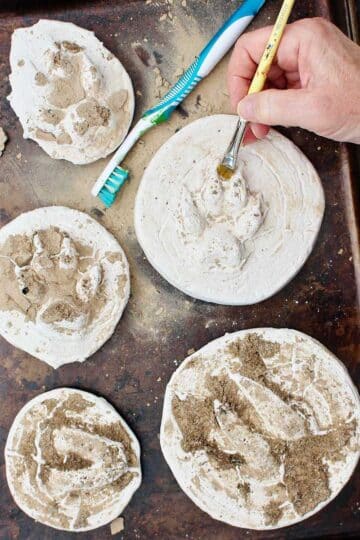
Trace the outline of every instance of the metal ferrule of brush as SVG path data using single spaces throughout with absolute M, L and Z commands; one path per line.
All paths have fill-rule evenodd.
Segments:
M 236 168 L 239 150 L 244 138 L 245 133 L 247 125 L 247 121 L 241 118 L 239 118 L 233 137 L 230 143 L 223 160 L 222 163 L 231 170 L 234 171 Z

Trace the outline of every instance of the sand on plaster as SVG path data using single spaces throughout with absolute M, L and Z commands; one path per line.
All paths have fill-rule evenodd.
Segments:
M 181 487 L 194 502 L 213 517 L 236 526 L 257 529 L 270 529 L 290 525 L 308 517 L 323 507 L 340 491 L 351 475 L 359 458 L 360 412 L 359 396 L 345 368 L 340 361 L 316 341 L 302 333 L 291 330 L 267 328 L 236 332 L 213 341 L 186 359 L 173 375 L 166 389 L 160 439 L 163 454 Z
M 35 520 L 54 528 L 76 532 L 94 529 L 112 521 L 122 512 L 141 482 L 140 448 L 135 436 L 112 406 L 103 399 L 88 393 L 68 388 L 60 388 L 38 396 L 24 406 L 18 414 L 9 432 L 5 452 L 7 480 L 12 494 L 18 506 Z
M 62 207 L 50 207 L 23 214 L 0 230 L 0 266 L 3 277 L 3 286 L 0 293 L 0 332 L 10 342 L 55 367 L 68 362 L 84 360 L 104 343 L 111 335 L 126 305 L 130 291 L 128 266 L 126 258 L 115 238 L 96 222 L 85 214 Z
M 66 159 L 78 164 L 90 163 L 109 154 L 121 143 L 127 132 L 131 122 L 134 110 L 134 96 L 130 79 L 119 60 L 112 55 L 92 33 L 70 23 L 41 20 L 33 27 L 17 29 L 13 35 L 10 56 L 11 71 L 10 78 L 12 89 L 9 99 L 24 128 L 24 137 L 34 139 L 52 157 L 58 159 Z M 24 97 L 23 90 L 25 86 L 30 89 Z

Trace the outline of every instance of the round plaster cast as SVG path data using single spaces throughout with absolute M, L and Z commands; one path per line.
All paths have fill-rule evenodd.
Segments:
M 359 438 L 360 403 L 358 393 L 342 363 L 321 344 L 308 336 L 294 330 L 265 328 L 246 330 L 226 335 L 210 343 L 186 359 L 173 375 L 166 389 L 160 437 L 162 452 L 179 485 L 195 504 L 214 518 L 235 526 L 260 530 L 278 528 L 296 523 L 316 513 L 333 499 L 348 481 L 358 461 L 360 451 Z
M 92 32 L 70 23 L 48 20 L 42 20 L 30 27 L 16 29 L 12 36 L 10 59 L 11 70 L 10 81 L 12 90 L 9 100 L 23 127 L 24 137 L 33 139 L 54 159 L 65 159 L 76 164 L 86 164 L 107 156 L 118 147 L 126 135 L 132 120 L 135 100 L 131 81 L 121 62 L 104 47 Z
M 141 483 L 140 448 L 135 436 L 115 409 L 104 399 L 83 391 L 67 388 L 59 388 L 40 395 L 28 402 L 17 415 L 10 429 L 5 449 L 6 477 L 12 495 L 17 505 L 33 519 L 53 528 L 76 532 L 91 530 L 111 522 L 122 512 Z
M 135 208 L 135 227 L 138 240 L 149 261 L 160 274 L 173 285 L 190 296 L 209 302 L 233 305 L 244 305 L 259 302 L 273 295 L 288 283 L 300 269 L 311 252 L 321 224 L 324 210 L 324 196 L 319 178 L 312 165 L 294 144 L 272 129 L 267 138 L 240 149 L 238 169 L 230 181 L 218 180 L 216 167 L 223 155 L 235 128 L 237 116 L 217 115 L 195 121 L 170 138 L 157 153 L 146 170 L 138 191 Z
M 69 208 L 52 206 L 22 214 L 0 230 L 0 269 L 2 277 L 0 296 L 0 334 L 13 345 L 48 363 L 55 368 L 70 362 L 83 361 L 101 347 L 111 336 L 126 306 L 130 291 L 129 271 L 126 256 L 115 238 L 93 219 L 86 214 Z

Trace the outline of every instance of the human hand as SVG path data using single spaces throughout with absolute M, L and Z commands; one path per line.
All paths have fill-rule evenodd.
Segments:
M 228 67 L 228 87 L 232 104 L 240 116 L 251 122 L 251 129 L 245 138 L 247 143 L 267 135 L 269 125 L 298 126 L 335 140 L 360 143 L 360 47 L 347 38 L 336 26 L 322 18 L 300 20 L 288 25 L 285 31 L 275 59 L 268 76 L 266 87 L 262 92 L 245 97 L 271 31 L 272 27 L 266 27 L 243 35 L 236 44 Z

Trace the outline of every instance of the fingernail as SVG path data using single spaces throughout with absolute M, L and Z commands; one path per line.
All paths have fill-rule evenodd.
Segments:
M 239 116 L 240 116 L 246 120 L 248 120 L 252 119 L 254 115 L 254 111 L 253 102 L 251 98 L 247 97 L 238 103 L 237 111 Z

